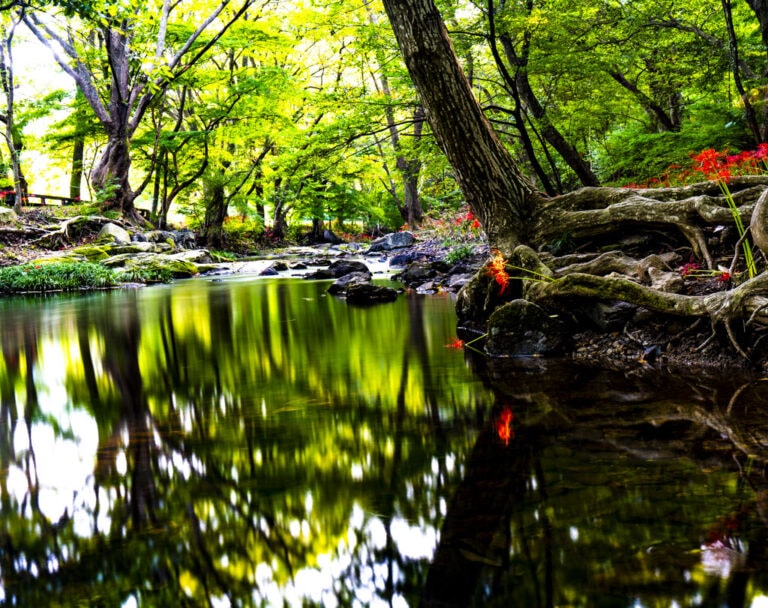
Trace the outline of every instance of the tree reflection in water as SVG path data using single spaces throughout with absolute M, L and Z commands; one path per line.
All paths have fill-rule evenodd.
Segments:
M 36 300 L 4 300 L 0 401 L 0 567 L 3 602 L 9 605 L 139 605 L 426 605 L 624 606 L 711 605 L 749 606 L 768 591 L 766 571 L 764 384 L 676 377 L 644 368 L 631 378 L 542 361 L 483 362 L 444 347 L 456 330 L 450 299 L 404 296 L 393 305 L 358 310 L 325 295 L 323 283 L 232 280 L 219 284 L 195 281 L 144 290 Z

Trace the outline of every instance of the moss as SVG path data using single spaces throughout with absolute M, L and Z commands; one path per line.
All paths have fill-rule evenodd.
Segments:
M 112 247 L 108 245 L 96 246 L 90 245 L 73 249 L 70 253 L 74 255 L 80 256 L 86 260 L 92 262 L 99 262 L 105 260 L 111 256 Z

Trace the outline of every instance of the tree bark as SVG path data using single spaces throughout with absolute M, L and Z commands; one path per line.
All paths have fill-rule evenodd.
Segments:
M 760 27 L 761 35 L 766 52 L 768 53 L 768 0 L 746 0 L 748 4 L 755 14 L 758 20 Z
M 469 83 L 462 70 L 439 12 L 431 0 L 385 0 L 384 5 L 411 77 L 419 93 L 433 132 L 454 170 L 457 180 L 466 200 L 481 223 L 492 245 L 503 251 L 510 251 L 527 236 L 539 196 L 521 173 L 513 159 L 496 135 L 473 94 Z

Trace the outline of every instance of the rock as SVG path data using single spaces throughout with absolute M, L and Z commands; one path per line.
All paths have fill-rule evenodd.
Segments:
M 375 285 L 371 283 L 365 283 L 363 284 L 353 284 L 348 287 L 346 296 L 347 300 L 350 304 L 365 305 L 395 301 L 398 296 L 397 291 L 390 287 Z
M 277 261 L 272 263 L 266 267 L 258 273 L 261 276 L 275 276 L 279 275 L 279 272 L 288 270 L 288 266 L 285 262 L 281 261 Z
M 337 279 L 328 289 L 328 293 L 335 295 L 345 294 L 352 285 L 361 285 L 370 283 L 371 279 L 371 274 L 367 272 L 353 272 Z
M 96 238 L 96 241 L 100 243 L 113 243 L 121 245 L 126 245 L 131 243 L 131 236 L 129 232 L 123 228 L 112 223 L 106 223 L 101 229 Z
M 638 307 L 629 303 L 618 301 L 605 302 L 595 301 L 593 302 L 587 302 L 582 306 L 575 308 L 571 311 L 582 321 L 584 316 L 597 327 L 606 332 L 610 332 L 621 331 L 629 320 L 637 313 Z
M 434 278 L 440 273 L 432 262 L 411 262 L 403 272 L 399 274 L 397 278 L 406 285 L 411 287 L 416 286 Z
M 660 291 L 670 293 L 678 293 L 682 291 L 684 287 L 684 281 L 678 272 L 671 272 L 658 269 L 650 266 L 647 271 L 649 277 L 651 281 L 651 287 Z
M 364 263 L 356 261 L 340 260 L 336 260 L 324 269 L 320 269 L 312 273 L 305 275 L 305 279 L 323 279 L 338 278 L 356 272 L 366 273 L 370 276 L 370 271 Z
M 419 260 L 426 261 L 426 255 L 419 252 L 408 252 L 406 253 L 399 253 L 391 257 L 388 262 L 390 267 L 405 267 L 412 262 Z
M 179 247 L 185 249 L 194 249 L 197 247 L 196 236 L 194 232 L 187 229 L 177 230 L 172 232 L 174 242 Z
M 332 230 L 326 229 L 323 234 L 323 241 L 333 244 L 339 244 L 343 242 Z
M 571 333 L 568 329 L 568 325 L 558 317 L 554 317 L 537 305 L 518 298 L 501 306 L 492 313 L 488 321 L 488 336 L 485 347 L 487 354 L 498 356 L 538 356 L 563 354 L 569 347 Z
M 367 251 L 369 253 L 380 251 L 385 251 L 412 246 L 416 239 L 412 232 L 404 231 L 399 231 L 401 232 L 391 233 L 373 241 Z
M 124 267 L 128 269 L 140 269 L 152 271 L 159 270 L 168 270 L 174 278 L 187 278 L 199 274 L 201 270 L 208 270 L 200 265 L 211 264 L 209 251 L 201 249 L 201 250 L 184 251 L 174 254 L 138 253 L 126 253 L 113 256 L 101 262 L 106 267 Z
M 0 207 L 0 224 L 4 224 L 15 223 L 18 219 L 18 215 L 12 210 L 14 209 Z
M 157 230 L 149 231 L 143 234 L 148 242 L 155 243 L 164 243 L 169 245 L 173 248 L 177 247 L 176 246 L 176 242 L 173 233 L 169 231 Z

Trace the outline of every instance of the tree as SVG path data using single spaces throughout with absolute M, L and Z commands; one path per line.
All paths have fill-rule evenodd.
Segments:
M 127 217 L 138 220 L 133 201 L 140 192 L 134 192 L 130 184 L 131 141 L 147 110 L 169 85 L 194 67 L 216 42 L 251 8 L 256 8 L 252 0 L 243 0 L 239 7 L 230 8 L 231 0 L 223 0 L 202 17 L 199 13 L 207 7 L 165 0 L 153 6 L 133 3 L 122 5 L 96 3 L 79 6 L 80 23 L 71 18 L 59 29 L 42 15 L 32 12 L 23 15 L 24 22 L 41 42 L 50 50 L 59 66 L 73 78 L 103 127 L 108 142 L 91 174 L 91 181 L 111 208 L 119 209 Z M 78 34 L 77 25 L 86 27 L 85 41 Z M 188 23 L 198 23 L 193 30 Z
M 456 56 L 442 18 L 432 0 L 384 0 L 384 4 L 410 74 L 420 94 L 434 132 L 456 172 L 463 194 L 482 224 L 490 243 L 523 275 L 507 293 L 507 298 L 521 297 L 554 310 L 565 310 L 573 299 L 625 301 L 663 314 L 710 318 L 714 327 L 722 322 L 735 348 L 744 355 L 730 322 L 737 319 L 760 325 L 768 324 L 765 312 L 768 275 L 764 273 L 732 289 L 709 296 L 684 296 L 649 285 L 643 270 L 652 260 L 634 260 L 621 253 L 545 260 L 535 252 L 561 238 L 596 238 L 625 230 L 660 226 L 685 237 L 695 255 L 713 267 L 704 232 L 705 227 L 718 223 L 731 223 L 737 213 L 746 224 L 751 219 L 757 244 L 768 249 L 761 240 L 768 206 L 768 179 L 752 177 L 730 183 L 731 209 L 719 192 L 716 181 L 680 189 L 632 190 L 609 188 L 587 188 L 547 201 L 532 188 L 494 132 L 475 97 Z M 500 302 L 488 297 L 490 277 L 484 275 L 464 290 L 459 302 L 460 316 L 477 316 L 484 322 Z
M 386 0 L 384 4 L 412 80 L 418 91 L 433 131 L 455 172 L 457 180 L 467 201 L 480 220 L 492 245 L 510 251 L 526 237 L 525 230 L 540 198 L 525 178 L 487 120 L 456 57 L 447 31 L 437 8 L 431 0 Z
M 9 23 L 5 29 L 3 38 L 0 42 L 0 84 L 5 95 L 6 102 L 4 114 L 1 118 L 5 126 L 4 138 L 8 149 L 13 177 L 14 203 L 14 210 L 20 213 L 24 201 L 27 195 L 27 184 L 21 168 L 21 156 L 22 146 L 19 128 L 15 119 L 15 90 L 16 86 L 14 72 L 13 55 L 12 51 L 15 32 L 19 22 L 20 16 L 11 14 Z

